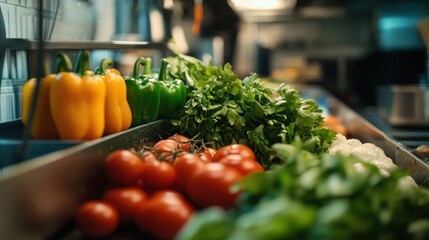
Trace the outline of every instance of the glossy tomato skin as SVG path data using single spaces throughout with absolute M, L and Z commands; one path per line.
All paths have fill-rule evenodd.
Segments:
M 105 192 L 102 198 L 104 201 L 109 203 L 118 210 L 119 217 L 121 222 L 126 223 L 131 223 L 134 219 L 134 214 L 137 206 L 145 202 L 148 198 L 147 193 L 141 189 L 137 187 L 126 187 L 122 188 L 117 188 L 111 189 Z
M 148 233 L 157 239 L 174 239 L 175 236 L 191 217 L 194 211 L 191 205 L 187 202 L 183 196 L 176 192 L 172 191 L 161 191 L 156 193 L 147 201 L 139 206 L 135 214 L 135 222 L 139 229 L 146 233 Z
M 190 176 L 198 169 L 202 167 L 203 167 L 204 163 L 200 158 L 198 155 L 190 153 L 185 153 L 180 155 L 176 159 L 174 163 L 174 169 L 176 170 L 177 176 L 177 187 L 181 192 L 185 192 L 186 191 L 186 187 L 188 184 Z
M 189 138 L 185 136 L 176 134 L 176 135 L 171 136 L 167 139 L 172 140 L 174 140 L 178 142 L 179 144 L 179 148 L 184 151 L 189 152 L 191 149 L 191 145 L 190 138 Z
M 169 189 L 165 190 L 160 190 L 153 193 L 150 197 L 152 199 L 158 199 L 160 198 L 165 199 L 169 201 L 180 201 L 180 203 L 184 204 L 188 204 L 192 209 L 192 207 L 188 201 L 186 199 L 181 193 L 174 190 L 170 190 Z
M 79 229 L 87 236 L 97 238 L 101 238 L 106 237 L 112 234 L 117 228 L 119 224 L 119 218 L 117 210 L 110 204 L 106 202 L 98 200 L 91 200 L 81 205 L 76 212 L 75 217 L 76 222 Z
M 154 146 L 154 148 L 157 153 L 157 155 L 158 159 L 162 160 L 173 161 L 173 153 L 178 150 L 179 146 L 179 143 L 176 141 L 171 139 L 167 139 L 165 140 L 161 140 L 157 142 Z
M 155 191 L 163 189 L 170 189 L 174 187 L 177 179 L 177 175 L 172 163 L 168 161 L 159 161 L 158 160 L 154 161 L 144 162 L 144 168 L 141 177 L 142 178 L 144 187 L 150 190 Z
M 231 154 L 237 154 L 242 156 L 247 159 L 256 161 L 256 157 L 253 151 L 253 150 L 246 146 L 241 144 L 234 144 L 226 146 L 225 146 L 219 149 L 216 153 L 213 158 L 213 162 L 218 162 L 224 157 Z
M 141 159 L 137 155 L 132 152 L 128 150 L 117 150 L 109 154 L 105 162 L 105 171 L 108 178 L 113 184 L 122 185 L 127 186 L 135 184 L 140 178 L 143 170 L 143 163 Z
M 207 154 L 212 158 L 214 157 L 217 152 L 217 150 L 213 148 L 204 148 L 199 152 Z
M 208 163 L 196 171 L 191 176 L 187 188 L 188 195 L 192 201 L 200 207 L 219 206 L 227 209 L 233 206 L 239 193 L 237 192 L 231 192 L 231 186 L 243 177 L 239 171 L 231 167 L 218 163 Z
M 203 152 L 201 152 L 197 154 L 200 159 L 204 162 L 206 163 L 211 162 L 212 162 L 213 158 L 208 154 Z
M 231 155 L 227 155 L 218 162 L 231 167 L 232 167 L 237 170 L 244 176 L 257 172 L 264 172 L 264 168 L 256 161 L 245 158 L 241 155 L 235 154 L 229 154 Z

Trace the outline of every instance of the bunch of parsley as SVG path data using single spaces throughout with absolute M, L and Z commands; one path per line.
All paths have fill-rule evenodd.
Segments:
M 212 142 L 216 148 L 235 143 L 245 144 L 254 150 L 258 160 L 266 169 L 270 169 L 273 164 L 277 164 L 282 161 L 274 155 L 271 146 L 276 143 L 290 143 L 298 136 L 304 143 L 304 149 L 317 154 L 326 151 L 335 137 L 335 133 L 321 126 L 323 119 L 321 115 L 322 111 L 314 100 L 301 98 L 298 91 L 287 85 L 283 85 L 276 91 L 261 85 L 258 75 L 254 73 L 242 80 L 237 77 L 230 64 L 218 67 L 205 64 L 197 59 L 183 54 L 179 54 L 169 59 L 170 65 L 170 77 L 182 79 L 188 85 L 188 98 L 183 110 L 172 118 L 172 123 L 175 131 L 188 136 L 200 136 L 207 142 Z

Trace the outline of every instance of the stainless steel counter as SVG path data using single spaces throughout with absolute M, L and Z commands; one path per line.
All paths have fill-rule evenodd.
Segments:
M 98 195 L 105 183 L 104 175 L 102 171 L 102 163 L 106 156 L 115 149 L 136 147 L 148 142 L 152 142 L 172 134 L 166 132 L 171 126 L 168 120 L 163 120 L 141 126 L 97 140 L 82 143 L 72 147 L 35 158 L 3 169 L 3 174 L 0 179 L 0 239 L 38 239 L 50 237 L 56 239 L 60 239 L 69 231 L 68 226 L 72 226 L 72 217 L 75 210 L 84 200 Z M 371 142 L 383 149 L 387 155 L 401 168 L 410 172 L 411 176 L 421 185 L 429 186 L 429 164 L 427 160 L 413 154 L 410 149 L 390 137 L 324 90 L 316 86 L 297 85 L 296 87 L 304 98 L 313 97 L 332 113 L 337 115 L 346 127 L 351 138 L 356 138 L 364 142 Z

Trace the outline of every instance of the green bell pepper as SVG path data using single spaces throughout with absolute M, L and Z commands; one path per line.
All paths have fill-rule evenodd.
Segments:
M 177 111 L 183 108 L 185 104 L 187 96 L 187 92 L 186 87 L 183 81 L 179 79 L 167 79 L 167 69 L 169 65 L 168 61 L 165 59 L 161 59 L 161 64 L 158 79 L 161 85 L 160 95 L 161 95 L 160 103 L 159 118 L 169 118 Z
M 125 81 L 127 89 L 127 100 L 132 112 L 132 120 L 131 127 L 137 126 L 157 120 L 158 118 L 160 106 L 160 92 L 161 84 L 157 80 L 157 79 L 150 74 L 150 69 L 151 59 L 147 58 L 139 57 L 134 64 L 133 73 L 133 77 L 126 77 Z M 140 67 L 141 65 L 145 66 L 143 75 L 140 75 Z

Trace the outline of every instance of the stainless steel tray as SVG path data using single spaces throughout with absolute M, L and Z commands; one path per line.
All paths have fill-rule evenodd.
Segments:
M 311 97 L 315 99 L 320 103 L 325 104 L 331 114 L 337 115 L 345 126 L 348 132 L 348 138 L 356 138 L 363 142 L 372 143 L 383 149 L 386 155 L 401 169 L 408 171 L 418 184 L 425 186 L 429 186 L 429 163 L 428 159 L 420 155 L 414 154 L 412 150 L 401 143 L 399 141 L 392 138 L 372 124 L 322 88 L 315 86 L 306 86 L 299 85 L 295 86 L 301 93 L 301 95 Z
M 167 130 L 171 127 L 169 120 L 162 120 L 141 126 L 97 140 L 83 143 L 76 146 L 32 159 L 3 169 L 0 181 L 0 239 L 44 239 L 50 236 L 56 236 L 57 232 L 71 219 L 77 206 L 86 199 L 97 196 L 105 183 L 102 165 L 106 155 L 116 149 L 136 147 L 148 142 L 152 142 L 168 136 Z
M 107 154 L 116 149 L 133 147 L 158 140 L 172 134 L 166 132 L 171 126 L 168 120 L 163 120 L 138 127 L 94 141 L 86 142 L 70 148 L 35 158 L 25 162 L 5 168 L 0 179 L 0 239 L 63 239 L 65 235 L 70 236 L 69 230 L 66 226 L 73 226 L 72 217 L 75 210 L 82 201 L 99 195 L 105 182 L 102 171 L 102 164 Z M 339 116 L 349 132 L 349 137 L 360 139 L 363 142 L 371 142 L 382 148 L 389 157 L 401 168 L 407 170 L 418 183 L 425 186 L 429 186 L 429 164 L 423 159 L 413 154 L 409 149 L 392 139 L 321 88 L 316 86 L 297 85 L 296 88 L 301 92 L 302 96 L 314 98 L 333 113 Z

